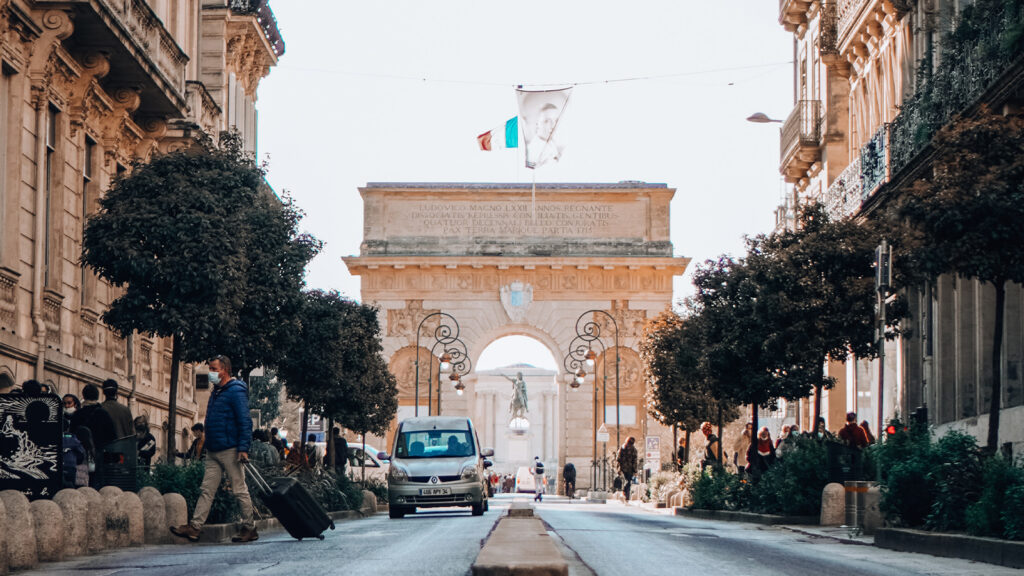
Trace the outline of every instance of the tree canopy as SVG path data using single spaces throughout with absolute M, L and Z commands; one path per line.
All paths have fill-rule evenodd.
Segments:
M 319 241 L 296 231 L 302 214 L 287 197 L 279 202 L 264 182 L 264 171 L 244 149 L 237 134 L 223 134 L 219 146 L 206 141 L 189 148 L 134 163 L 128 174 L 115 180 L 99 203 L 99 210 L 85 222 L 82 261 L 120 292 L 103 315 L 103 321 L 124 337 L 135 331 L 172 339 L 171 387 L 169 392 L 168 453 L 174 453 L 177 391 L 180 361 L 201 361 L 219 352 L 235 359 L 234 367 L 246 371 L 260 364 L 272 366 L 295 331 L 294 315 L 304 281 L 304 267 L 320 248 Z
M 1002 388 L 1002 348 L 1006 281 L 1024 282 L 1024 206 L 1024 117 L 1017 115 L 1006 116 L 982 109 L 975 117 L 957 119 L 938 132 L 933 143 L 935 150 L 930 177 L 920 179 L 909 188 L 892 211 L 893 221 L 902 228 L 903 257 L 900 261 L 912 280 L 932 280 L 942 274 L 949 273 L 991 284 L 995 287 L 995 316 L 992 335 L 991 380 L 987 449 L 994 451 L 997 447 Z

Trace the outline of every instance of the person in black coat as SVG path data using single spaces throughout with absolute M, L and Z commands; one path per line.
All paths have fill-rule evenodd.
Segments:
M 563 480 L 565 491 L 565 495 L 571 499 L 574 497 L 576 486 L 576 470 L 574 464 L 567 462 L 563 468 Z
M 95 448 L 98 452 L 102 451 L 103 447 L 117 439 L 114 423 L 109 414 L 99 403 L 99 390 L 96 386 L 89 384 L 84 387 L 82 392 L 83 402 L 82 408 L 76 411 L 70 422 L 72 432 L 81 425 L 89 428 Z

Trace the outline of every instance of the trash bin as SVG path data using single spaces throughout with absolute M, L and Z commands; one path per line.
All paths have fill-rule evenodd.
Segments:
M 826 442 L 828 483 L 834 482 L 842 484 L 849 481 L 863 480 L 863 454 L 861 450 L 838 442 Z
M 866 498 L 870 482 L 865 481 L 848 481 L 844 483 L 845 495 L 845 522 L 843 526 L 853 528 L 863 528 L 865 524 Z
M 103 447 L 101 459 L 102 473 L 102 486 L 115 486 L 125 491 L 137 492 L 137 479 L 136 475 L 137 463 L 137 440 L 135 436 L 128 436 L 109 443 Z

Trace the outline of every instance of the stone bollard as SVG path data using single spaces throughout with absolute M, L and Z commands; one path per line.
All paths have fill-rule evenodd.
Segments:
M 103 498 L 98 491 L 90 487 L 82 487 L 75 489 L 86 499 L 88 510 L 86 519 L 87 535 L 87 552 L 94 553 L 106 548 L 106 516 L 104 502 Z
M 820 525 L 825 526 L 838 526 L 842 525 L 845 517 L 845 489 L 843 485 L 838 483 L 829 483 L 823 488 L 820 518 Z
M 118 497 L 117 502 L 118 508 L 122 510 L 127 514 L 128 520 L 128 534 L 130 546 L 142 546 L 145 542 L 144 536 L 145 532 L 144 510 L 142 501 L 136 493 L 130 492 L 124 492 Z
M 75 489 L 65 488 L 58 492 L 54 497 L 53 501 L 60 507 L 64 521 L 64 558 L 83 555 L 88 552 L 88 530 L 87 526 L 88 512 L 88 502 L 85 496 Z
M 130 522 L 127 510 L 120 506 L 120 497 L 123 493 L 120 488 L 112 486 L 105 486 L 100 491 L 103 502 L 107 548 L 122 548 L 130 546 Z
M 26 496 L 20 492 L 13 490 L 0 491 L 0 499 L 3 503 L 6 513 L 6 521 L 8 561 L 8 565 L 11 570 L 34 568 L 38 563 L 37 547 L 34 531 L 34 525 L 29 502 Z
M 865 495 L 864 530 L 864 534 L 874 534 L 877 529 L 883 527 L 883 515 L 880 509 L 880 501 L 881 497 L 880 488 L 877 484 L 872 483 Z
M 6 522 L 7 524 L 7 519 L 5 507 L 2 500 L 0 500 L 0 575 L 5 575 L 9 573 L 8 560 L 7 531 Z
M 65 530 L 63 514 L 59 505 L 51 500 L 42 499 L 31 502 L 30 509 L 33 519 L 33 527 L 36 537 L 37 558 L 41 562 L 53 562 L 62 560 L 64 556 L 64 534 Z
M 141 489 L 139 495 L 143 508 L 144 532 L 144 543 L 149 544 L 160 544 L 167 543 L 171 537 L 168 528 L 164 498 L 156 488 L 149 486 Z
M 376 513 L 376 498 L 373 492 L 366 490 L 362 490 L 362 503 L 359 511 L 364 516 L 370 516 Z
M 187 523 L 189 519 L 188 514 L 187 502 L 181 494 L 175 493 L 163 494 L 165 509 L 165 519 L 166 525 L 164 530 L 170 533 L 168 527 L 173 526 L 179 526 Z M 174 537 L 169 538 L 172 543 L 183 544 L 189 543 L 188 538 Z

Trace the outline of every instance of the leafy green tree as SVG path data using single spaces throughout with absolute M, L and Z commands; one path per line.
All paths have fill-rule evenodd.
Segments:
M 167 438 L 168 453 L 175 453 L 176 405 L 180 361 L 199 361 L 211 353 L 202 343 L 216 340 L 217 333 L 237 333 L 240 327 L 237 311 L 245 305 L 248 258 L 247 252 L 249 215 L 247 208 L 257 204 L 264 185 L 262 169 L 243 152 L 237 137 L 225 136 L 220 147 L 206 144 L 134 164 L 128 176 L 116 179 L 99 203 L 99 210 L 85 223 L 82 261 L 121 292 L 103 315 L 103 321 L 124 337 L 135 331 L 173 338 Z
M 778 335 L 776 352 L 786 358 L 778 368 L 786 378 L 808 377 L 807 385 L 815 391 L 815 429 L 820 413 L 821 389 L 831 389 L 836 381 L 819 368 L 825 358 L 845 363 L 852 353 L 858 358 L 873 358 L 877 355 L 876 338 L 876 297 L 874 273 L 874 249 L 878 241 L 877 233 L 871 224 L 854 222 L 851 218 L 832 222 L 820 204 L 813 204 L 801 210 L 798 228 L 755 238 L 750 243 L 753 252 L 757 254 L 755 276 L 761 288 L 762 301 L 771 301 L 759 311 L 771 315 L 771 323 Z M 895 325 L 899 318 L 899 313 L 886 314 L 890 324 Z M 807 365 L 807 370 L 787 371 L 786 366 Z
M 249 387 L 249 401 L 250 409 L 259 410 L 262 422 L 271 422 L 280 415 L 280 396 L 283 386 L 273 370 L 268 370 L 263 376 L 251 376 L 248 381 Z
M 666 425 L 683 425 L 687 449 L 690 445 L 691 432 L 697 430 L 703 421 L 715 421 L 720 418 L 730 422 L 739 416 L 736 406 L 730 402 L 716 400 L 713 393 L 700 369 L 700 361 L 704 348 L 699 316 L 693 315 L 683 317 L 671 311 L 666 311 L 651 322 L 645 330 L 640 346 L 640 351 L 644 364 L 645 376 L 649 384 L 647 392 L 648 410 L 658 421 Z
M 1024 282 L 1024 195 L 1024 118 L 1018 115 L 1005 116 L 983 109 L 975 117 L 958 119 L 944 127 L 935 137 L 931 176 L 916 182 L 903 194 L 894 211 L 895 220 L 903 227 L 906 253 L 903 262 L 913 278 L 930 279 L 949 273 L 991 284 L 995 290 L 990 392 L 987 449 L 993 452 L 997 449 L 1002 389 L 1002 354 L 1007 282 Z
M 305 301 L 299 312 L 300 332 L 280 362 L 279 374 L 283 377 L 288 395 L 303 402 L 306 413 L 317 413 L 333 419 L 343 426 L 360 433 L 372 432 L 383 433 L 397 410 L 397 389 L 394 377 L 389 373 L 381 353 L 380 328 L 375 308 L 345 299 L 339 293 L 314 290 L 305 293 Z

